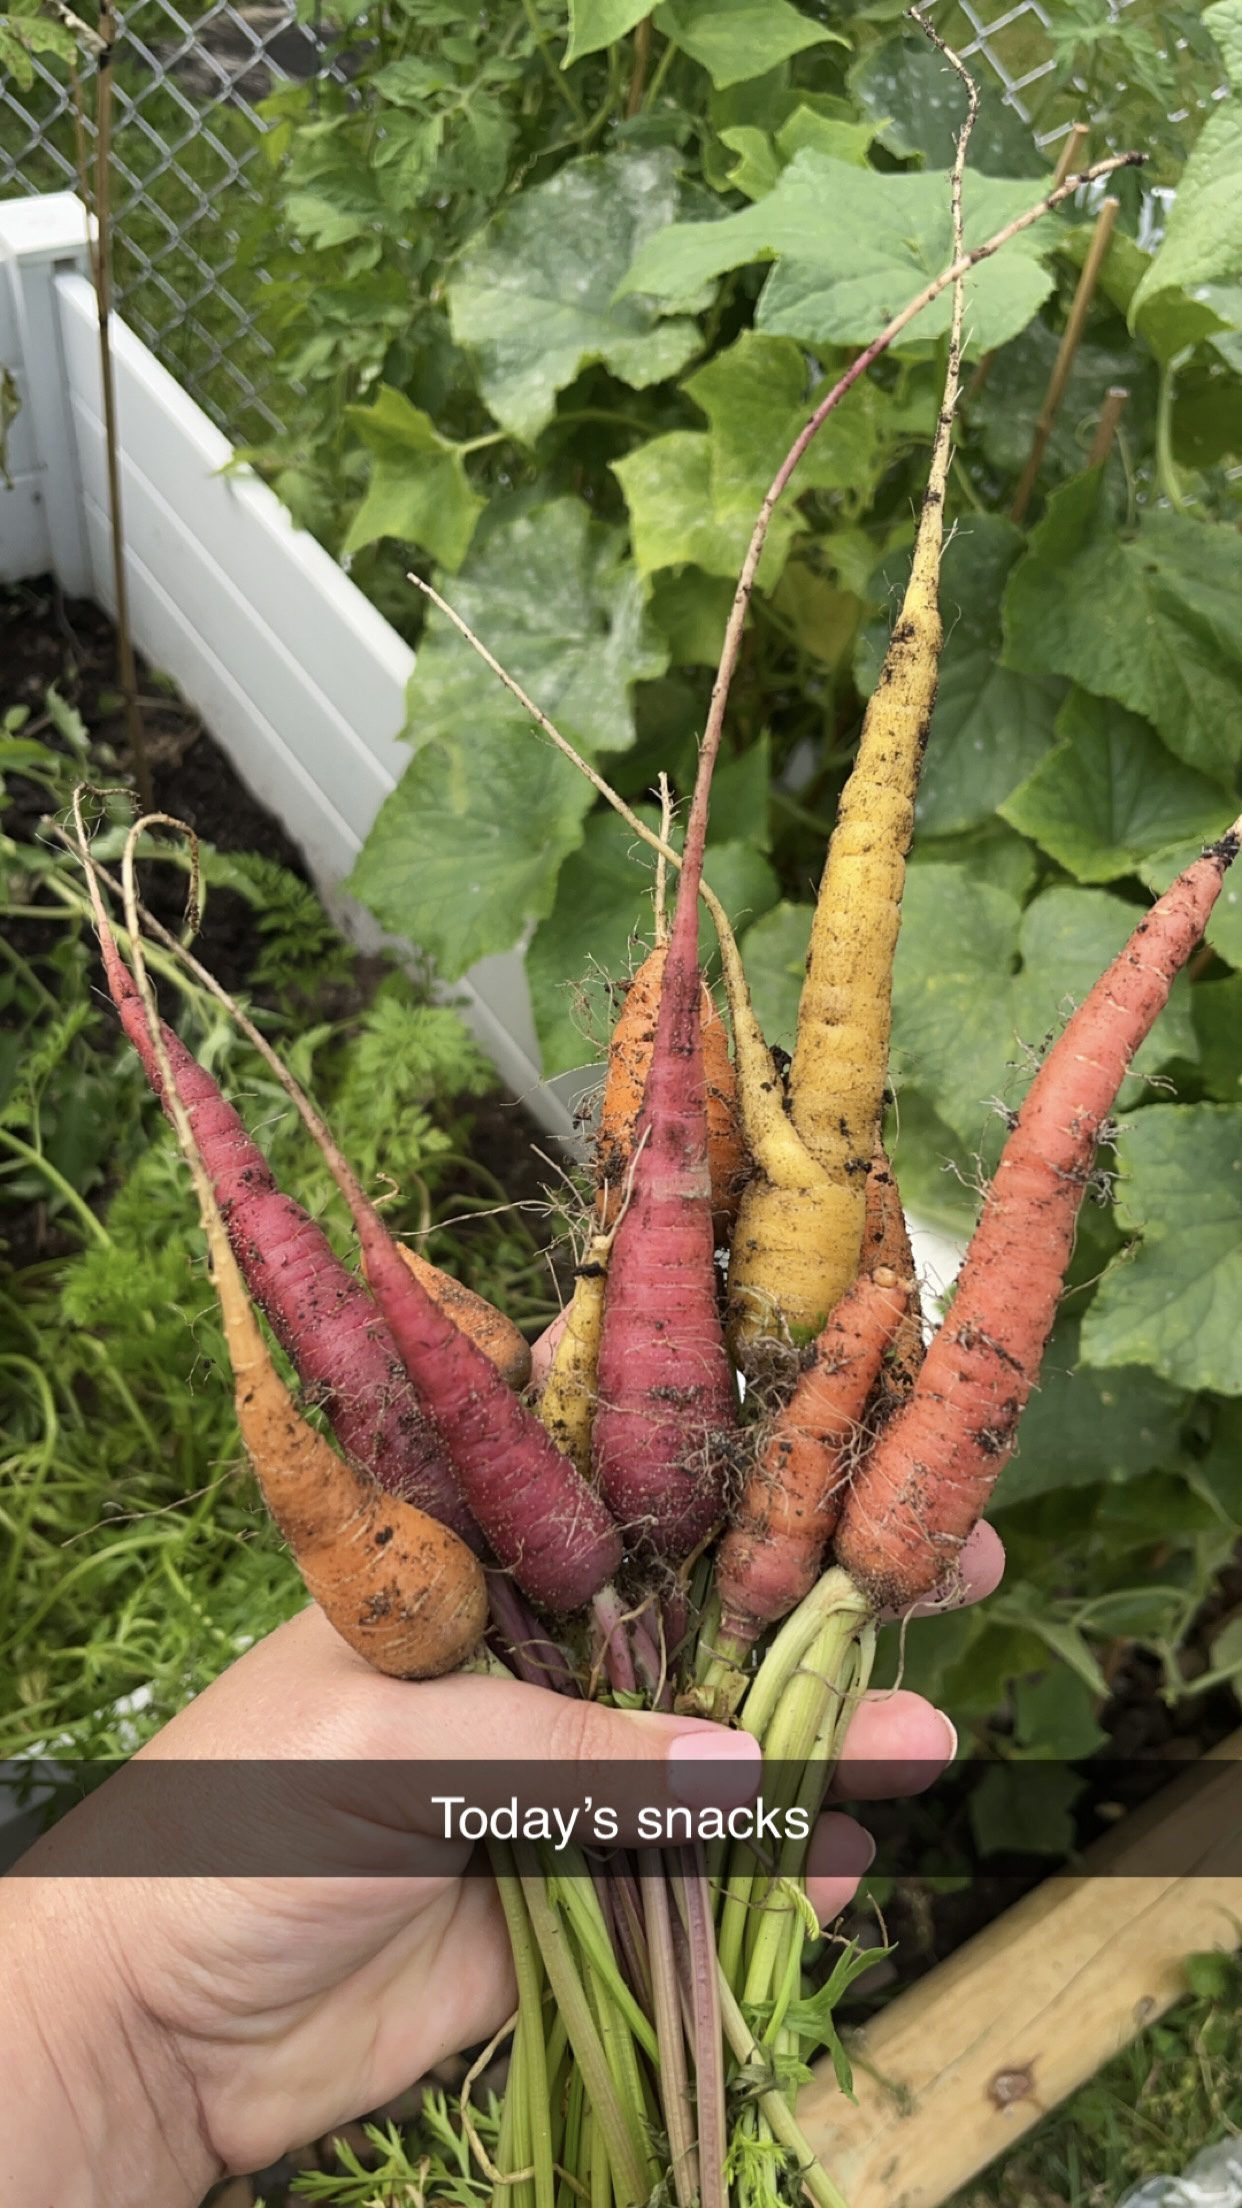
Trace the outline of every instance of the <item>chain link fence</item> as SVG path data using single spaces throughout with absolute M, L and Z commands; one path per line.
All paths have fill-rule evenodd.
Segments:
M 279 83 L 335 73 L 331 46 L 299 19 L 294 0 L 217 1 L 203 10 L 181 9 L 171 0 L 121 0 L 116 67 L 114 145 L 117 304 L 131 324 L 235 443 L 260 442 L 279 422 L 271 350 L 256 323 L 255 302 L 265 277 L 248 213 L 261 193 L 263 121 L 256 110 L 264 96 Z M 0 76 L 0 195 L 77 187 L 73 101 L 63 73 L 35 58 L 35 85 L 22 94 Z M 1039 83 L 1055 69 L 1047 12 L 1040 0 L 957 0 L 948 29 L 965 58 L 987 71 L 1021 122 L 1031 125 Z

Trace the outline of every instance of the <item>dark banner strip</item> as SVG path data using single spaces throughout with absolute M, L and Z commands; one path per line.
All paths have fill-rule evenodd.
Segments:
M 749 1849 L 759 1871 L 798 1869 L 815 1807 L 794 1767 L 766 1765 L 758 1784 L 735 1763 L 696 1766 L 692 1798 L 676 1798 L 669 1768 L 661 1763 L 178 1761 L 142 1756 L 123 1764 L 0 1764 L 0 1868 L 16 1875 L 99 1877 L 436 1877 L 486 1873 L 488 1839 L 537 1842 L 547 1866 L 570 1875 L 605 1872 L 621 1851 L 695 1842 Z M 851 1762 L 849 1810 L 877 1839 L 874 1877 L 930 1879 L 1075 1874 L 1086 1845 L 1112 1833 L 1090 1856 L 1091 1875 L 1242 1877 L 1242 1763 L 1206 1758 L 1192 1766 L 1144 1761 L 1078 1765 L 1031 1759 L 940 1768 Z

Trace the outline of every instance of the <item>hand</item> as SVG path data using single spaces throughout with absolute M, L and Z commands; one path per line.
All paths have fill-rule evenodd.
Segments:
M 61 1874 L 11 1878 L 0 1885 L 0 1922 L 13 2019 L 0 2034 L 0 2068 L 16 2098 L 6 2140 L 25 2130 L 31 2162 L 6 2151 L 0 2201 L 56 2200 L 56 2208 L 191 2208 L 218 2175 L 261 2168 L 292 2145 L 383 2103 L 446 2054 L 492 2035 L 516 2003 L 506 1934 L 492 1882 L 459 1876 L 469 1850 L 446 1843 L 443 1875 L 433 1878 L 109 1879 L 62 1875 L 91 1861 L 92 1832 L 107 1812 L 110 1781 L 33 1852 L 27 1867 Z M 360 1804 L 347 1766 L 357 1759 L 373 1788 L 377 1762 L 437 1759 L 642 1760 L 651 1801 L 691 1799 L 696 1755 L 737 1754 L 739 1802 L 751 1800 L 758 1783 L 755 1744 L 698 1720 L 613 1710 L 491 1677 L 463 1676 L 414 1685 L 375 1676 L 312 1608 L 250 1651 L 165 1728 L 138 1760 L 316 1759 L 339 1770 L 338 1796 L 317 1806 L 351 1846 L 370 1813 L 382 1845 L 392 1839 L 392 1803 Z M 888 1792 L 914 1791 L 951 1760 L 955 1743 L 949 1722 L 917 1696 L 900 1691 L 866 1698 L 854 1719 L 835 1787 L 841 1801 L 875 1791 L 866 1766 L 883 1761 Z M 871 1855 L 867 1835 L 839 1809 L 821 1818 L 811 1846 L 808 1891 L 822 1920 L 836 1915 L 853 1893 Z M 973 1598 L 999 1578 L 999 1543 L 983 1529 L 964 1560 Z

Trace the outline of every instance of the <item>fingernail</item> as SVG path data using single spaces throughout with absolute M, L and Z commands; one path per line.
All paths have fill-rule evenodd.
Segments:
M 716 1727 L 677 1736 L 671 1744 L 668 1755 L 670 1793 L 678 1803 L 691 1808 L 719 1807 L 725 1809 L 745 1806 L 753 1800 L 758 1789 L 763 1755 L 758 1741 L 746 1732 Z
M 952 1763 L 956 1758 L 958 1750 L 959 1740 L 957 1729 L 952 1721 L 944 1711 L 937 1712 L 948 1737 L 948 1747 L 947 1762 Z

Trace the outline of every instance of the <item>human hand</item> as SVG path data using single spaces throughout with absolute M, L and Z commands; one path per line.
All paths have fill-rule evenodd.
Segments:
M 491 2035 L 515 2005 L 508 1940 L 494 1885 L 463 1874 L 469 1847 L 440 1841 L 444 1866 L 437 1877 L 90 1878 L 92 1830 L 108 1812 L 107 1784 L 31 1854 L 25 1875 L 0 1885 L 0 1932 L 16 2004 L 0 2053 L 25 2106 L 27 2135 L 38 2139 L 37 2190 L 11 2159 L 0 2175 L 0 2200 L 55 2199 L 56 2208 L 190 2208 L 217 2175 L 259 2168 L 294 2144 L 382 2103 L 445 2055 Z M 757 1746 L 746 1736 L 688 1718 L 625 1712 L 488 1676 L 465 1675 L 414 1685 L 374 1675 L 312 1608 L 259 1644 L 173 1720 L 137 1760 L 238 1761 L 259 1754 L 253 1812 L 261 1817 L 265 1779 L 278 1796 L 280 1763 L 313 1760 L 326 1775 L 315 1808 L 325 1843 L 353 1848 L 369 1824 L 380 1847 L 408 1829 L 408 1791 L 377 1792 L 377 1765 L 426 1761 L 642 1762 L 647 1799 L 692 1799 L 696 1759 L 736 1757 L 739 1804 L 758 1789 Z M 840 1802 L 874 1793 L 878 1765 L 888 1793 L 917 1790 L 953 1757 L 949 1722 L 916 1695 L 900 1691 L 865 1698 L 854 1717 L 833 1791 Z M 810 1846 L 808 1893 L 822 1921 L 839 1913 L 871 1859 L 868 1835 L 839 1808 L 821 1817 Z M 1000 1544 L 984 1528 L 963 1561 L 972 1600 L 999 1578 Z M 77 2127 L 31 2122 L 51 2078 L 68 2101 Z M 69 2158 L 58 2187 L 46 2183 L 49 2140 Z

